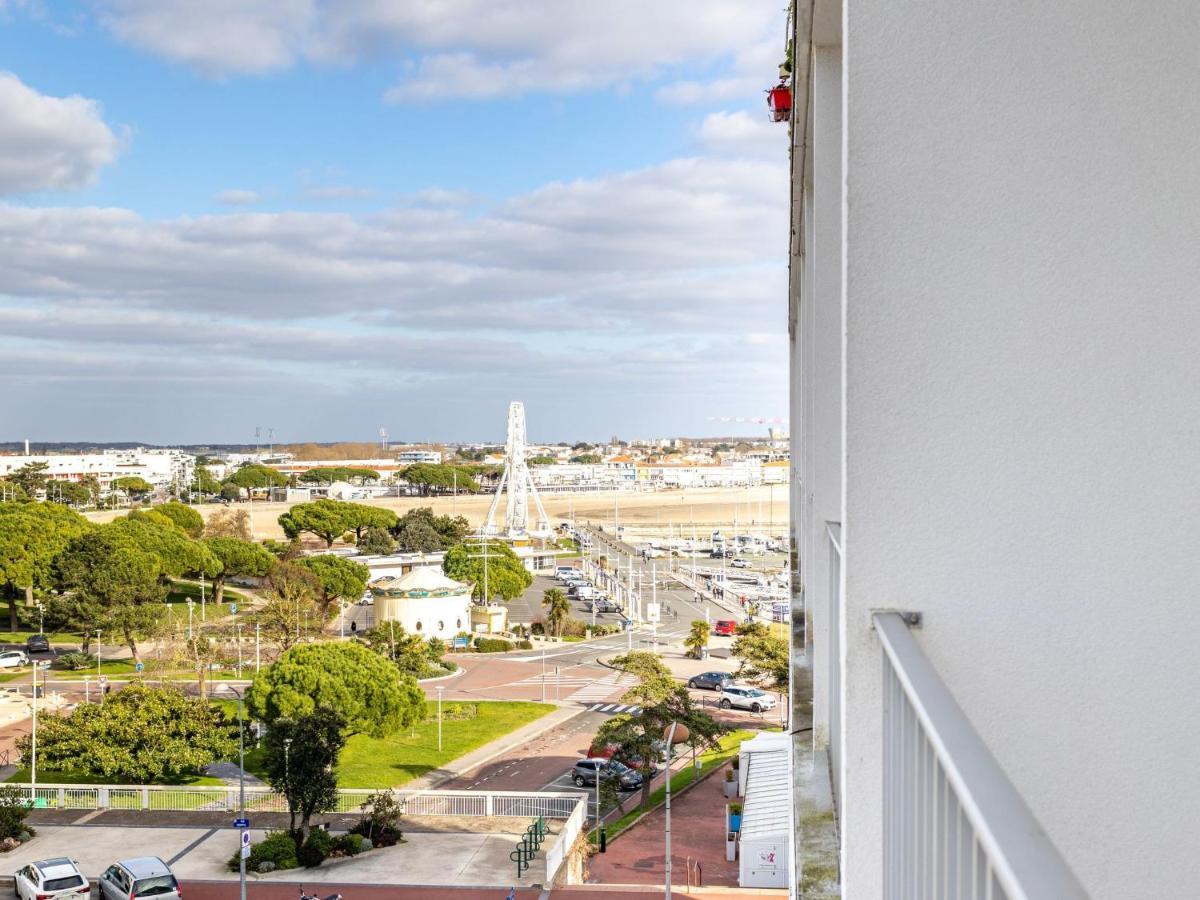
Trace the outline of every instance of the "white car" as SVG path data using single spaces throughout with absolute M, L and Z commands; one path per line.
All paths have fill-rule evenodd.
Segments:
M 6 651 L 0 652 L 0 668 L 15 667 L 22 666 L 28 664 L 28 657 L 25 652 L 17 650 Z
M 758 688 L 735 686 L 728 686 L 723 689 L 719 703 L 720 707 L 724 709 L 736 708 L 757 713 L 774 708 L 777 704 L 776 698 L 770 694 Z
M 373 605 L 374 599 L 372 592 L 368 589 L 360 598 L 359 605 Z
M 20 900 L 44 900 L 49 897 L 58 900 L 90 900 L 90 885 L 73 860 L 63 857 L 30 863 L 14 874 L 14 894 Z
M 748 569 L 752 567 L 752 563 L 748 560 L 741 558 L 734 558 L 730 564 L 734 568 Z

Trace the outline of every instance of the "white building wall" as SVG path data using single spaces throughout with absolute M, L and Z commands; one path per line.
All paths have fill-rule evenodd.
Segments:
M 1195 65 L 1200 7 L 1188 0 L 1144 4 L 1089 0 L 1008 6 L 848 0 L 846 24 L 847 206 L 846 487 L 844 528 L 847 649 L 842 880 L 848 899 L 880 897 L 880 649 L 868 616 L 877 607 L 918 608 L 926 618 L 916 637 L 981 735 L 1084 884 L 1096 898 L 1192 898 L 1200 881 L 1193 816 L 1200 805 L 1200 692 L 1196 689 L 1196 537 L 1200 532 L 1200 378 L 1196 355 L 1200 340 L 1200 152 L 1200 76 Z

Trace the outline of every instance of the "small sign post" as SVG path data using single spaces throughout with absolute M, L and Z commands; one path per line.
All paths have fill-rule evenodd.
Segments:
M 250 836 L 250 832 L 244 829 L 241 833 L 241 858 L 245 859 L 249 858 L 251 853 Z

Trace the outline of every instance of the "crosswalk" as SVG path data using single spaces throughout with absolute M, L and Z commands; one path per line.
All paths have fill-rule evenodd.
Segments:
M 636 683 L 634 676 L 611 674 L 600 679 L 591 681 L 588 685 L 573 693 L 568 699 L 582 704 L 587 704 L 597 701 L 606 699 L 616 691 L 626 689 Z
M 594 703 L 589 706 L 590 711 L 605 713 L 612 715 L 625 714 L 635 715 L 641 711 L 640 705 L 631 705 L 615 703 L 604 704 L 602 703 Z
M 560 673 L 549 672 L 544 675 L 540 674 L 533 675 L 512 683 L 518 685 L 540 685 L 544 683 L 550 686 L 583 687 L 595 683 L 595 678 L 584 676 L 573 676 Z

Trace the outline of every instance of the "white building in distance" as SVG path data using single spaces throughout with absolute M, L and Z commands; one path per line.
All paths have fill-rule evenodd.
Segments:
M 369 587 L 374 599 L 374 620 L 377 625 L 392 621 L 404 628 L 406 632 L 428 638 L 435 637 L 448 641 L 458 633 L 471 631 L 471 598 L 472 586 L 450 579 L 434 566 L 419 566 L 401 576 L 389 576 L 370 582 Z
M 105 450 L 95 453 L 0 456 L 0 478 L 5 478 L 14 471 L 32 463 L 45 463 L 48 467 L 45 474 L 49 479 L 74 482 L 78 482 L 89 476 L 96 478 L 102 493 L 108 492 L 114 480 L 126 477 L 140 477 L 159 491 L 186 490 L 193 476 L 195 457 L 180 450 L 165 448 L 135 448 L 126 450 Z

